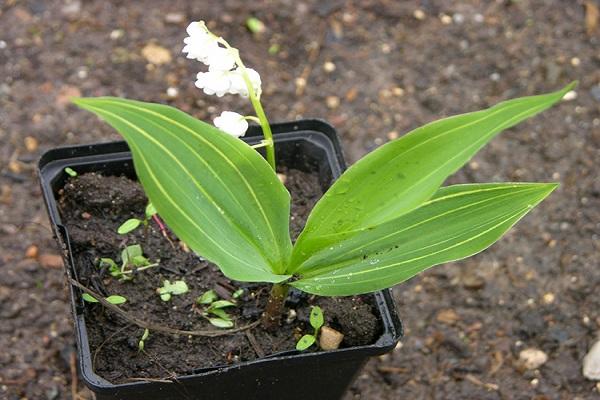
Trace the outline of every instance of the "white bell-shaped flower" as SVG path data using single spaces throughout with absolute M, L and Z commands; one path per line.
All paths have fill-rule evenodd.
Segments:
M 203 90 L 206 95 L 216 95 L 220 97 L 229 92 L 231 87 L 231 82 L 230 78 L 231 72 L 227 71 L 210 71 L 206 72 L 198 72 L 195 86 Z
M 187 53 L 187 58 L 191 59 L 195 59 L 208 65 L 209 57 L 220 48 L 217 42 L 217 38 L 209 33 L 203 21 L 193 22 L 188 26 L 186 30 L 189 36 L 184 39 L 185 46 L 182 51 L 183 53 Z
M 206 63 L 209 67 L 209 71 L 228 71 L 235 67 L 235 57 L 233 53 L 228 49 L 221 47 L 217 47 L 208 52 Z
M 216 117 L 213 121 L 215 126 L 221 130 L 235 137 L 239 137 L 244 136 L 247 130 L 249 125 L 246 119 L 241 115 L 235 112 L 229 111 L 223 111 L 220 116 Z
M 244 79 L 241 68 L 237 67 L 231 74 L 230 77 L 231 85 L 229 93 L 234 94 L 238 94 L 244 97 L 249 97 L 248 88 Z M 261 87 L 261 80 L 260 76 L 258 72 L 251 68 L 245 68 L 255 93 L 260 93 Z

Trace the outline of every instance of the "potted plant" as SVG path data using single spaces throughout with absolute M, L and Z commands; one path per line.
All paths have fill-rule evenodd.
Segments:
M 249 98 L 257 115 L 249 117 L 226 111 L 214 121 L 216 128 L 169 106 L 108 97 L 72 100 L 112 125 L 127 141 L 51 150 L 40 161 L 42 188 L 56 235 L 63 247 L 72 296 L 82 376 L 99 399 L 266 398 L 339 398 L 368 357 L 391 350 L 403 332 L 387 289 L 432 266 L 474 255 L 494 243 L 515 223 L 556 188 L 555 183 L 498 183 L 440 186 L 499 132 L 553 105 L 573 86 L 552 93 L 506 101 L 486 110 L 456 116 L 430 123 L 373 151 L 346 171 L 335 130 L 325 123 L 312 120 L 270 125 L 261 103 L 261 79 L 257 72 L 244 66 L 238 50 L 210 32 L 202 21 L 190 24 L 184 52 L 209 66 L 209 71 L 198 73 L 196 85 L 210 95 L 238 94 Z M 150 366 L 164 370 L 160 376 L 100 377 L 93 365 L 101 348 L 126 329 L 138 334 L 136 341 L 126 337 L 108 356 L 118 360 L 140 356 L 139 372 Z M 222 363 L 190 364 L 186 354 L 200 352 L 196 337 L 207 347 L 229 335 L 246 335 L 247 347 L 256 353 L 251 359 L 234 350 L 218 348 Z M 171 362 L 184 364 L 181 368 L 167 367 L 147 350 L 156 336 L 165 344 L 182 349 Z M 289 191 L 303 195 L 302 212 L 292 209 L 294 241 L 290 238 L 290 195 L 284 184 L 291 178 L 304 184 L 287 183 Z M 292 346 L 267 353 L 255 335 L 262 332 Z M 347 338 L 364 324 L 372 325 L 370 342 L 353 345 Z M 340 313 L 346 308 L 373 311 L 344 327 Z M 306 174 L 313 175 L 311 186 L 325 192 L 312 208 L 313 193 L 305 192 Z M 140 318 L 129 307 L 148 310 L 146 316 L 160 315 L 163 323 Z M 199 270 L 173 270 L 175 264 L 193 265 L 201 259 Z M 188 316 L 174 328 L 170 314 L 183 312 Z M 216 265 L 226 278 L 213 278 L 210 265 Z M 260 306 L 253 316 L 246 312 L 254 303 Z M 346 297 L 333 304 L 323 298 Z M 108 227 L 112 236 L 105 238 L 103 232 Z M 142 190 L 130 179 L 139 180 Z M 285 310 L 292 303 L 294 313 Z

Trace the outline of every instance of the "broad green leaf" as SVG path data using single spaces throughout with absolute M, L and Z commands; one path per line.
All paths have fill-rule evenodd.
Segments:
M 119 226 L 118 231 L 117 229 L 118 234 L 123 235 L 128 233 L 134 230 L 140 225 L 142 221 L 138 219 L 134 218 L 130 219 L 129 219 Z
M 306 350 L 316 342 L 316 340 L 315 336 L 309 334 L 305 334 L 307 335 L 302 336 L 300 340 L 297 342 L 296 347 L 297 350 L 302 351 Z
M 125 138 L 132 152 L 135 169 L 147 195 L 157 211 L 177 236 L 196 252 L 218 265 L 228 278 L 244 281 L 280 282 L 290 276 L 284 275 L 291 252 L 291 243 L 289 233 L 289 193 L 260 154 L 243 142 L 174 108 L 162 105 L 105 97 L 73 100 L 79 106 L 95 113 L 115 128 Z
M 336 181 L 315 206 L 294 248 L 292 261 L 288 272 L 296 272 L 296 268 L 314 252 L 327 247 L 339 241 L 341 237 L 357 233 L 410 212 L 432 196 L 448 176 L 452 174 L 462 166 L 498 133 L 549 107 L 558 101 L 573 87 L 574 83 L 559 91 L 545 95 L 526 97 L 502 102 L 486 110 L 455 116 L 430 123 L 380 147 L 363 158 L 351 167 Z
M 451 186 L 440 189 L 431 199 L 412 212 L 345 239 L 334 245 L 315 253 L 298 268 L 300 279 L 290 284 L 301 290 L 318 295 L 339 296 L 366 293 L 392 286 L 408 279 L 434 265 L 457 260 L 476 254 L 491 245 L 522 217 L 556 188 L 557 184 L 527 183 L 500 183 L 496 184 L 476 184 Z
M 127 300 L 125 297 L 117 295 L 112 295 L 106 298 L 106 299 L 109 303 L 114 304 L 116 305 L 125 303 Z
M 313 306 L 311 310 L 310 316 L 309 318 L 311 326 L 316 330 L 318 330 L 324 323 L 324 319 L 322 311 L 320 307 L 316 306 Z

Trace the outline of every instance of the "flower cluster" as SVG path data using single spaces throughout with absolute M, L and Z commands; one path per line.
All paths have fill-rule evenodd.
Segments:
M 238 94 L 244 97 L 249 97 L 249 86 L 253 91 L 253 96 L 260 97 L 261 90 L 261 77 L 254 69 L 244 67 L 238 55 L 238 50 L 229 46 L 222 38 L 218 37 L 210 32 L 203 21 L 190 23 L 186 30 L 189 36 L 184 39 L 185 45 L 182 52 L 187 54 L 187 58 L 197 60 L 208 66 L 208 72 L 198 72 L 195 85 L 203 90 L 205 94 L 221 97 L 226 94 Z M 245 117 L 235 112 L 225 111 L 219 117 L 215 118 L 214 123 L 218 128 L 236 137 L 243 136 L 248 128 L 248 123 Z

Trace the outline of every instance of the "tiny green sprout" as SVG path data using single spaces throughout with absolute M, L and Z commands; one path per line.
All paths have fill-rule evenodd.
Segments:
M 306 334 L 302 336 L 296 345 L 296 349 L 300 351 L 304 351 L 310 347 L 316 342 L 320 328 L 324 325 L 324 317 L 321 308 L 317 306 L 313 306 L 310 315 L 309 319 L 310 323 L 314 330 L 314 334 Z
M 276 55 L 280 50 L 280 45 L 276 43 L 273 43 L 268 49 L 268 53 L 271 55 Z
M 261 21 L 255 17 L 251 17 L 246 20 L 246 25 L 248 29 L 249 30 L 254 34 L 258 34 L 263 33 L 266 29 L 265 24 Z
M 218 328 L 230 328 L 234 326 L 233 321 L 221 318 L 208 318 L 209 322 L 214 326 Z
M 237 290 L 232 294 L 232 298 L 235 299 L 237 299 L 241 297 L 243 294 L 245 289 L 241 288 Z
M 197 298 L 196 302 L 199 304 L 204 305 L 208 305 L 218 300 L 218 296 L 216 292 L 213 290 L 209 290 L 207 291 Z
M 145 341 L 149 336 L 149 330 L 146 328 L 144 331 L 142 336 L 138 343 L 138 348 L 140 352 L 144 350 L 145 345 Z
M 188 292 L 188 287 L 184 280 L 179 280 L 172 283 L 168 280 L 165 280 L 162 287 L 157 289 L 157 292 L 160 296 L 161 300 L 165 301 L 165 302 L 170 300 L 172 295 L 180 295 Z
M 64 168 L 65 173 L 72 177 L 76 177 L 78 175 L 76 171 L 69 167 L 65 167 L 67 168 Z
M 127 220 L 122 224 L 118 227 L 117 231 L 119 235 L 124 235 L 131 232 L 137 228 L 142 222 L 141 220 L 134 218 L 132 218 Z
M 105 300 L 112 304 L 117 305 L 125 303 L 127 300 L 125 297 L 117 295 L 112 295 L 107 297 L 106 296 Z M 87 302 L 93 303 L 97 303 L 99 302 L 97 299 L 90 295 L 86 293 L 85 292 L 82 296 L 83 300 Z
M 157 214 L 157 211 L 153 204 L 150 201 L 145 208 L 145 213 L 146 223 L 153 215 Z

